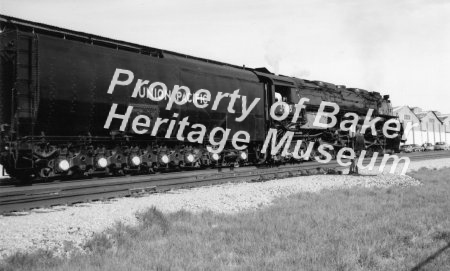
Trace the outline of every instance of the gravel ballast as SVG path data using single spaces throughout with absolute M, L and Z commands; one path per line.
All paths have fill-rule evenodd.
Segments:
M 160 194 L 154 194 L 139 198 L 124 198 L 103 202 L 85 203 L 72 206 L 61 206 L 48 209 L 38 209 L 20 216 L 0 216 L 0 259 L 12 254 L 17 251 L 26 252 L 32 252 L 39 249 L 49 250 L 58 256 L 67 256 L 70 252 L 81 250 L 84 242 L 97 232 L 101 232 L 119 221 L 129 224 L 136 223 L 135 213 L 153 206 L 166 213 L 181 210 L 195 212 L 210 211 L 224 213 L 235 213 L 240 211 L 254 209 L 269 205 L 277 198 L 301 192 L 318 192 L 323 189 L 343 189 L 353 187 L 380 187 L 420 185 L 420 182 L 408 176 L 363 170 L 361 176 L 337 175 L 323 175 L 303 176 L 257 183 L 233 183 L 214 186 L 177 190 Z M 408 170 L 416 170 L 422 167 L 436 168 L 449 167 L 450 159 L 443 159 L 411 162 Z

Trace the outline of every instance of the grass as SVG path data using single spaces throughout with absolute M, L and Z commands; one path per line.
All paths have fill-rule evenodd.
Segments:
M 139 214 L 139 225 L 131 227 L 120 223 L 86 243 L 86 249 L 93 253 L 86 255 L 76 255 L 70 259 L 57 259 L 47 252 L 41 251 L 31 254 L 17 254 L 7 259 L 0 268 L 7 270 L 197 270 L 410 270 L 416 267 L 421 267 L 414 270 L 450 270 L 450 169 L 436 170 L 423 169 L 410 175 L 422 181 L 425 185 L 414 187 L 394 187 L 382 189 L 351 189 L 298 194 L 276 201 L 274 205 L 260 210 L 230 215 L 215 214 L 210 212 L 194 214 L 184 211 L 166 215 L 154 208 Z

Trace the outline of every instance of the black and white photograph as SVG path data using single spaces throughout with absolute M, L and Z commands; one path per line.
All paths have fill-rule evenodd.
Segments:
M 149 0 L 65 0 L 0 0 L 0 270 L 327 270 L 450 271 L 450 64 L 450 1 L 446 0 Z

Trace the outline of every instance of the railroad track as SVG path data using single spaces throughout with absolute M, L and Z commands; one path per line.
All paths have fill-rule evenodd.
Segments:
M 117 177 L 46 183 L 40 183 L 29 186 L 0 186 L 0 215 L 16 211 L 22 211 L 37 208 L 99 200 L 103 200 L 117 197 L 136 196 L 151 193 L 162 192 L 172 189 L 187 188 L 231 182 L 240 182 L 259 181 L 283 178 L 308 174 L 308 170 L 320 168 L 326 170 L 331 168 L 338 169 L 343 168 L 335 161 L 325 164 L 314 162 L 307 162 L 300 164 L 283 165 L 275 167 L 249 167 L 212 169 L 197 171 L 188 171 L 163 174 Z M 450 157 L 450 151 L 442 152 L 428 152 L 407 154 L 411 161 L 444 158 Z M 377 165 L 381 162 L 380 158 L 376 161 Z

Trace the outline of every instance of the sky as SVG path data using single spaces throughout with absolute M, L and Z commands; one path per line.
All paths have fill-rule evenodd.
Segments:
M 249 67 L 265 67 L 274 73 L 311 80 L 317 80 L 389 94 L 394 106 L 407 105 L 450 114 L 450 0 L 294 0 L 290 1 L 276 0 L 184 0 L 131 0 L 127 1 L 107 0 L 68 0 L 64 1 L 50 0 L 0 0 L 0 13 L 6 15 L 136 43 L 148 46 Z

